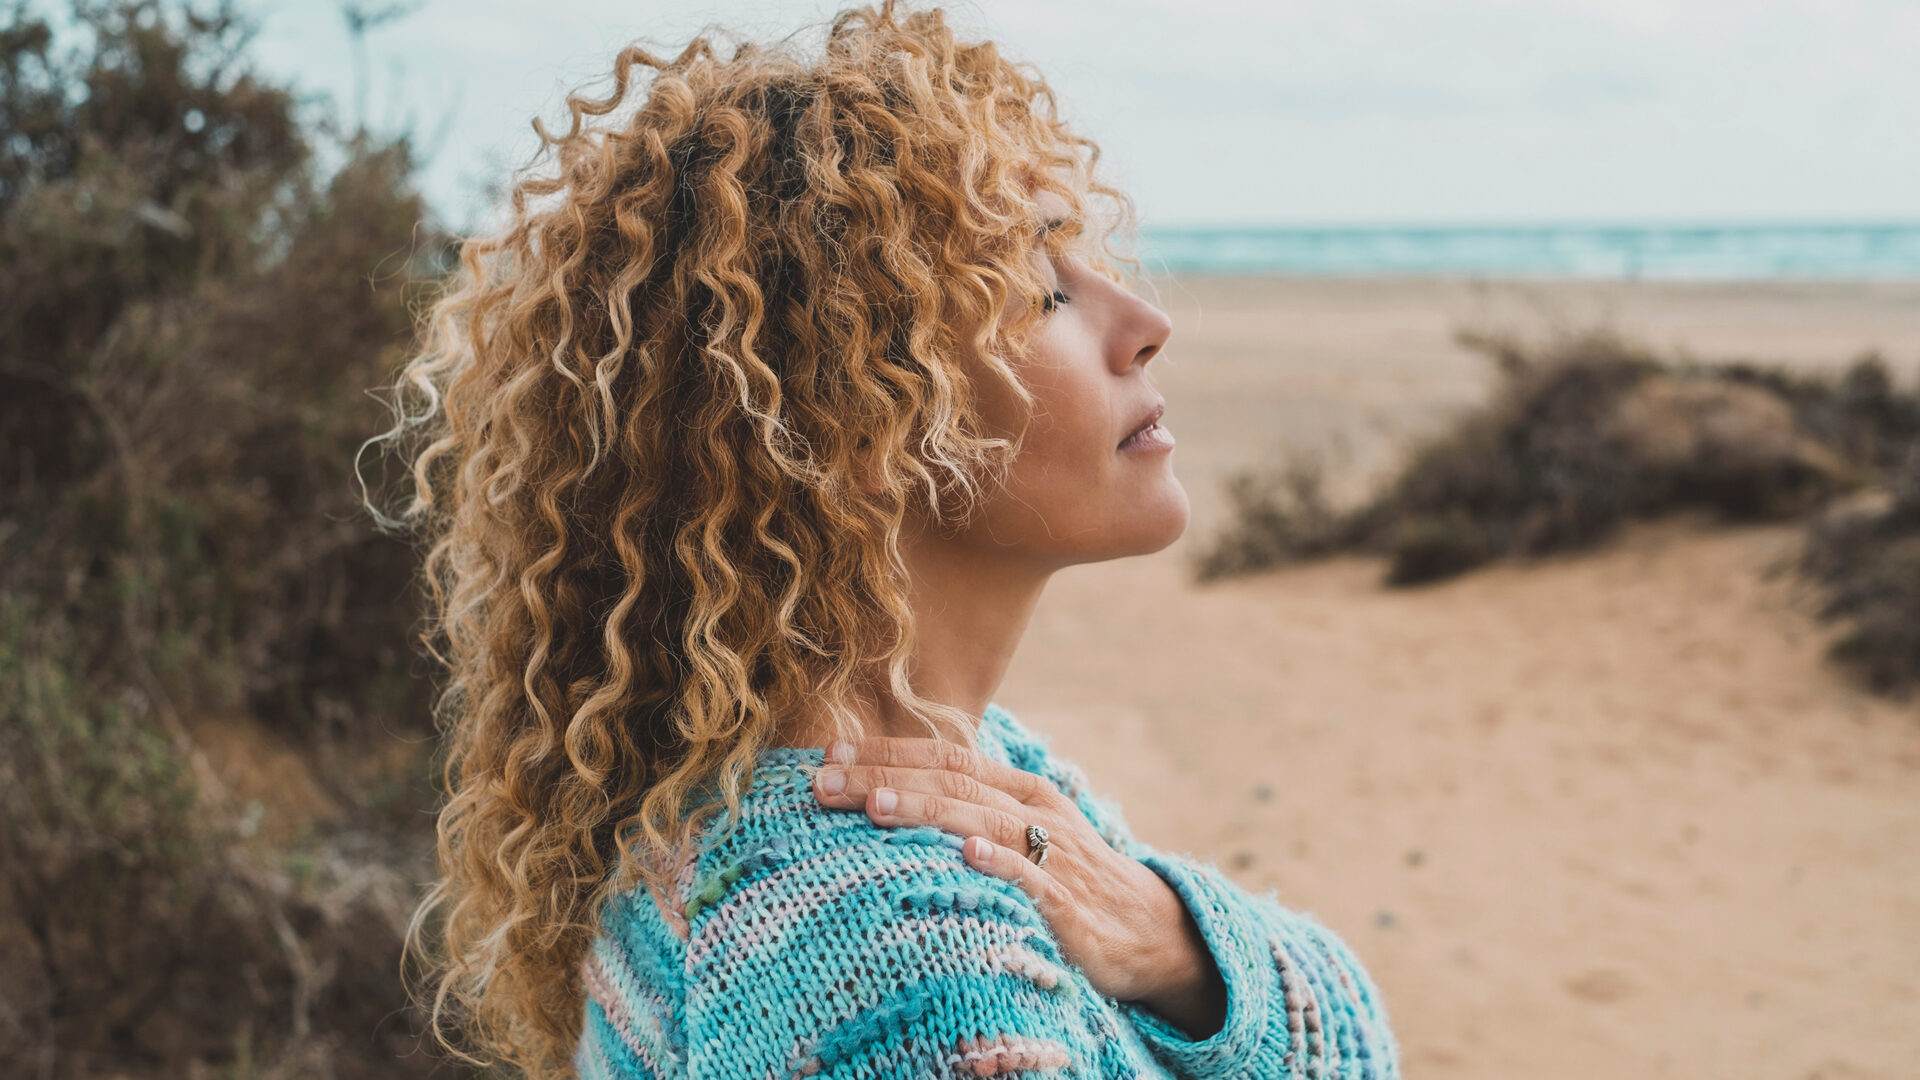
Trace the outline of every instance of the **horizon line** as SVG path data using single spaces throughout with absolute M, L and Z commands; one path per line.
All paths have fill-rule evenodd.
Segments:
M 1627 230 L 1666 229 L 1706 230 L 1719 229 L 1920 229 L 1920 214 L 1909 218 L 1831 218 L 1801 217 L 1772 219 L 1758 218 L 1642 218 L 1588 219 L 1576 218 L 1520 220 L 1482 219 L 1441 220 L 1429 219 L 1362 219 L 1315 221 L 1184 221 L 1141 223 L 1138 228 L 1143 233 L 1153 230 L 1197 232 L 1264 231 L 1283 232 L 1352 230 L 1357 231 L 1412 230 L 1452 231 L 1457 230 L 1614 229 Z

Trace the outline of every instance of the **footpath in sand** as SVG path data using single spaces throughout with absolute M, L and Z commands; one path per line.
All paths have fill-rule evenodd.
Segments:
M 1380 562 L 1352 557 L 1204 585 L 1190 584 L 1184 559 L 1219 523 L 1218 477 L 1287 437 L 1342 432 L 1361 465 L 1391 461 L 1393 434 L 1429 428 L 1484 389 L 1483 363 L 1449 344 L 1450 326 L 1536 293 L 1437 283 L 1190 282 L 1168 300 L 1187 353 L 1157 375 L 1176 437 L 1175 466 L 1195 500 L 1194 526 L 1175 547 L 1152 556 L 1070 569 L 1052 583 L 997 698 L 1081 765 L 1148 843 L 1212 859 L 1243 883 L 1319 916 L 1352 942 L 1383 987 L 1410 1078 L 1723 1077 L 1839 1080 L 1912 1077 L 1920 1057 L 1920 709 L 1861 693 L 1820 659 L 1835 630 L 1812 617 L 1815 596 L 1780 566 L 1799 550 L 1796 526 L 1721 528 L 1688 518 L 1634 526 L 1598 552 L 1485 570 L 1422 590 L 1384 590 Z M 1615 324 L 1659 344 L 1831 365 L 1877 344 L 1908 383 L 1920 354 L 1920 288 L 1561 286 L 1562 305 L 1612 304 Z

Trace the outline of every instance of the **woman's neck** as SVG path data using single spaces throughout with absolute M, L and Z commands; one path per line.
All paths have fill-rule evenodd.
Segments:
M 997 692 L 1055 566 L 1040 566 L 1001 549 L 914 532 L 902 538 L 902 554 L 910 574 L 910 601 L 916 621 L 916 639 L 908 670 L 911 687 L 918 696 L 980 717 Z M 895 695 L 877 679 L 864 690 L 861 701 L 849 704 L 863 736 L 925 736 L 925 729 L 900 706 Z M 779 742 L 791 746 L 824 746 L 836 736 L 833 719 L 824 708 L 783 729 Z

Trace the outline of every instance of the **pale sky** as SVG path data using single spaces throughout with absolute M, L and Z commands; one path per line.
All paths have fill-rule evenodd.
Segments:
M 1406 224 L 1410 223 L 1920 221 L 1920 0 L 983 0 L 947 6 L 953 20 L 1041 67 L 1078 126 L 1103 144 L 1110 175 L 1134 194 L 1144 224 Z M 479 184 L 523 162 L 536 145 L 531 118 L 564 128 L 563 94 L 588 82 L 602 86 L 618 48 L 639 37 L 673 49 L 711 21 L 764 38 L 828 18 L 840 3 L 686 0 L 427 0 L 417 12 L 368 36 L 368 117 L 375 130 L 392 130 L 411 113 L 423 147 L 446 130 L 424 177 L 428 195 L 456 228 L 480 220 Z M 263 22 L 253 53 L 265 71 L 332 94 L 351 115 L 352 62 L 342 15 L 328 0 L 242 0 Z

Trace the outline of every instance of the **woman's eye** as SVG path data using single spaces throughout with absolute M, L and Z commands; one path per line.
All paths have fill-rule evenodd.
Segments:
M 1060 306 L 1069 302 L 1069 297 L 1062 291 L 1056 289 L 1047 297 L 1043 301 L 1043 311 L 1050 313 Z

